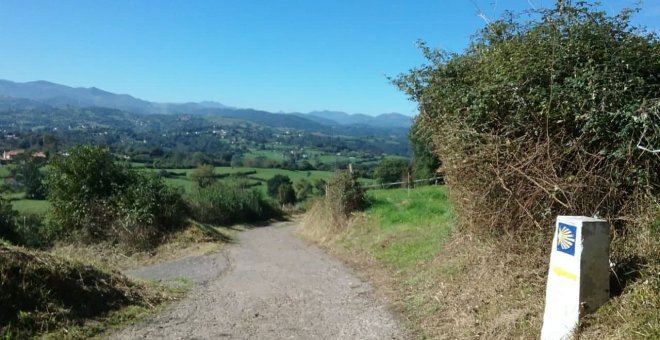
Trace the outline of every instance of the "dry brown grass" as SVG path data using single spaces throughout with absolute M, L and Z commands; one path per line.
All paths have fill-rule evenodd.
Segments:
M 351 219 L 340 214 L 333 213 L 324 199 L 321 198 L 316 200 L 302 217 L 297 233 L 307 239 L 323 244 L 331 241 L 339 235 L 346 227 Z
M 416 338 L 441 339 L 465 339 L 470 338 L 493 339 L 521 339 L 538 338 L 540 333 L 544 294 L 544 276 L 547 271 L 547 264 L 542 264 L 531 258 L 524 258 L 500 249 L 491 241 L 481 241 L 456 232 L 439 254 L 431 261 L 419 264 L 408 270 L 396 270 L 378 261 L 368 249 L 360 245 L 360 238 L 371 238 L 375 236 L 367 232 L 360 236 L 358 231 L 353 231 L 350 235 L 325 244 L 326 248 L 349 264 L 374 285 L 379 293 L 406 322 Z M 357 222 L 358 228 L 362 228 L 361 222 Z
M 135 268 L 187 256 L 207 254 L 218 250 L 223 244 L 215 238 L 193 226 L 173 233 L 162 243 L 150 251 L 137 251 L 127 255 L 124 248 L 107 243 L 95 244 L 81 244 L 61 243 L 54 246 L 51 253 L 64 258 L 82 260 L 92 263 L 103 268 L 116 268 L 124 270 Z
M 384 248 L 395 247 L 408 241 L 414 235 L 404 232 L 397 234 L 386 234 L 371 210 L 355 215 L 340 226 L 334 225 L 318 204 L 304 218 L 299 233 L 305 238 L 317 243 L 356 269 L 356 272 L 375 286 L 380 297 L 389 303 L 411 330 L 413 338 L 444 339 L 530 339 L 539 338 L 545 301 L 545 289 L 553 227 L 548 226 L 536 233 L 534 237 L 517 235 L 477 236 L 468 228 L 455 228 L 446 243 L 437 246 L 437 254 L 429 260 L 417 261 L 403 268 L 389 263 L 381 256 Z M 613 272 L 613 298 L 596 312 L 585 319 L 578 333 L 580 339 L 660 339 L 660 217 L 649 213 L 642 213 L 648 219 L 637 223 L 659 223 L 656 227 L 641 228 L 629 231 L 625 237 L 614 239 L 612 243 L 613 260 L 618 263 Z
M 17 247 L 0 245 L 0 315 L 0 336 L 8 338 L 26 338 L 52 332 L 63 331 L 62 335 L 67 334 L 67 329 L 80 327 L 91 320 L 104 320 L 110 315 L 120 313 L 124 309 L 130 307 L 138 307 L 142 310 L 155 308 L 158 304 L 174 298 L 163 290 L 133 282 L 118 272 L 102 270 L 94 266 L 82 262 L 65 260 L 42 251 L 31 251 Z M 96 327 L 95 333 L 103 332 L 103 328 Z

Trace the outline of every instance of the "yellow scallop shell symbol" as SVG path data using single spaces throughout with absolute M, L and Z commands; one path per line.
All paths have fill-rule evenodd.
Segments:
M 575 237 L 569 229 L 565 227 L 561 227 L 558 232 L 557 241 L 559 245 L 562 249 L 567 249 L 571 247 L 574 243 L 575 241 Z

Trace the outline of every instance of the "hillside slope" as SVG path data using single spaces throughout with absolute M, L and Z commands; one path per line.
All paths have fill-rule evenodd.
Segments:
M 128 307 L 134 308 L 129 313 L 125 313 L 123 317 L 140 314 L 139 310 L 147 310 L 166 300 L 166 295 L 131 281 L 117 272 L 108 272 L 86 264 L 65 260 L 41 251 L 29 251 L 22 248 L 0 244 L 0 330 L 0 337 L 5 338 L 26 338 L 55 331 L 66 331 L 54 337 L 59 338 L 70 332 L 75 332 L 74 328 L 83 326 L 87 321 L 96 320 L 112 323 L 111 317 Z M 92 336 L 101 329 L 85 328 L 79 336 Z

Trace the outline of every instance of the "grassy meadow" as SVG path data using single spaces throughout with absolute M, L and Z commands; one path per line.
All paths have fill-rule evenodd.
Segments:
M 453 212 L 446 199 L 444 187 L 428 186 L 408 191 L 407 189 L 379 190 L 368 191 L 370 206 L 367 210 L 372 226 L 380 236 L 368 244 L 371 251 L 376 258 L 400 270 L 412 267 L 417 263 L 430 260 L 441 250 L 453 227 Z
M 22 199 L 16 199 L 11 201 L 14 210 L 18 211 L 18 212 L 23 214 L 27 213 L 32 214 L 44 214 L 48 212 L 51 206 L 47 200 L 37 200 L 21 198 Z

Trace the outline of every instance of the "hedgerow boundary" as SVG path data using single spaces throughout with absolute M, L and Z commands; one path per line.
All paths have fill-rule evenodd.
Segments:
M 658 294 L 648 287 L 660 287 L 660 199 L 660 140 L 660 38 L 630 24 L 631 10 L 611 17 L 595 5 L 580 3 L 573 6 L 560 0 L 554 9 L 537 11 L 525 24 L 514 14 L 493 22 L 476 34 L 469 48 L 462 55 L 433 50 L 420 44 L 430 63 L 396 79 L 395 83 L 420 105 L 420 113 L 415 122 L 415 132 L 433 143 L 436 154 L 442 161 L 450 197 L 465 232 L 495 242 L 497 251 L 507 255 L 516 254 L 522 260 L 542 266 L 546 263 L 554 220 L 557 215 L 582 215 L 603 217 L 611 221 L 612 302 L 584 324 L 583 332 L 594 337 L 604 334 L 625 337 L 634 333 L 653 335 L 660 333 L 660 324 L 648 320 L 657 320 Z M 538 276 L 534 284 L 543 285 L 544 276 Z

